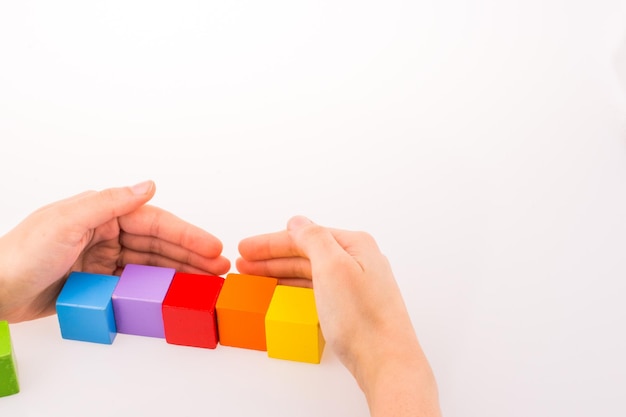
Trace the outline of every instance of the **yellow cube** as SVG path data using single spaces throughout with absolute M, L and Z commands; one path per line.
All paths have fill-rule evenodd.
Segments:
M 313 290 L 309 288 L 305 288 L 277 285 L 267 312 L 265 318 L 267 348 L 268 356 L 274 358 L 319 364 L 325 344 L 319 323 L 315 302 Z

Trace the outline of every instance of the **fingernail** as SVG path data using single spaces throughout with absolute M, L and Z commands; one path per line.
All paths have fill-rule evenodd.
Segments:
M 288 229 L 290 230 L 294 230 L 309 224 L 313 223 L 311 220 L 304 216 L 293 216 L 288 223 Z
M 131 187 L 132 192 L 136 195 L 140 195 L 147 194 L 151 189 L 153 185 L 152 181 L 148 180 L 137 184 Z

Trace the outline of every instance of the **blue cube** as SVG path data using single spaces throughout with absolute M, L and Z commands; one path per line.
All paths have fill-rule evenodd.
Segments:
M 63 287 L 57 299 L 56 309 L 62 337 L 66 339 L 105 344 L 112 344 L 117 333 L 117 331 L 112 304 L 112 295 L 119 281 L 118 276 L 78 272 L 72 272 Z

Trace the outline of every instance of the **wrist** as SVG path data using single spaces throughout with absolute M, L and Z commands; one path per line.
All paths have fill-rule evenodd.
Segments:
M 383 338 L 377 343 L 371 343 L 361 351 L 351 371 L 365 395 L 372 417 L 383 415 L 437 417 L 441 416 L 436 382 L 431 368 L 413 331 L 387 338 Z
M 7 312 L 9 296 L 9 283 L 10 279 L 8 276 L 11 266 L 8 261 L 7 256 L 7 249 L 5 246 L 6 237 L 0 235 L 0 265 L 2 265 L 2 270 L 0 270 L 0 320 L 7 320 Z

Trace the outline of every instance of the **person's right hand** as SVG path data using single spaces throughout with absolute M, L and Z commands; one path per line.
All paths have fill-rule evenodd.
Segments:
M 386 415 L 403 416 L 441 416 L 435 379 L 417 338 L 404 302 L 387 259 L 380 251 L 375 241 L 369 234 L 321 227 L 298 215 L 288 222 L 287 230 L 248 238 L 239 243 L 240 257 L 237 261 L 237 269 L 243 273 L 275 277 L 279 278 L 281 284 L 313 286 L 321 328 L 327 343 L 354 376 L 366 396 L 372 416 Z

